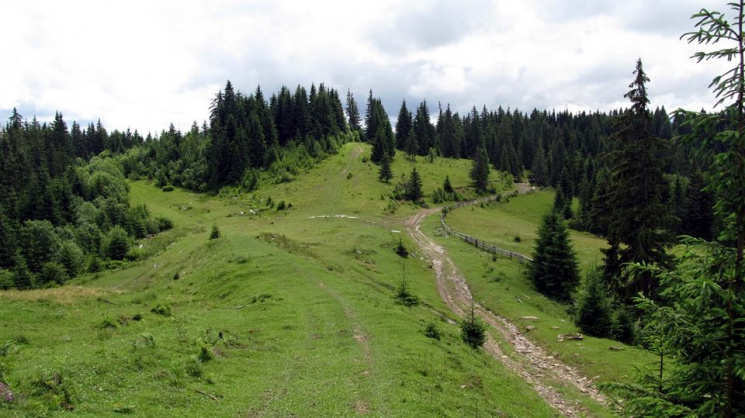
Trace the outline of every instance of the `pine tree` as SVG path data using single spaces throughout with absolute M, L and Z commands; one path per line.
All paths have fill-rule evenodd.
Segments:
M 418 202 L 423 198 L 422 189 L 422 181 L 420 176 L 415 167 L 414 167 L 409 177 L 409 180 L 407 184 L 407 190 L 406 192 L 408 200 L 414 202 Z
M 607 290 L 603 282 L 601 270 L 593 269 L 586 275 L 584 284 L 576 305 L 576 315 L 575 322 L 582 332 L 588 335 L 601 338 L 609 337 L 613 326 L 613 322 L 611 300 Z
M 410 132 L 404 145 L 404 150 L 408 159 L 413 161 L 418 153 L 419 147 L 416 131 L 412 128 Z
M 412 125 L 412 114 L 408 109 L 405 100 L 402 103 L 397 120 L 395 130 L 395 135 L 396 149 L 404 150 L 408 139 L 411 133 Z
M 610 139 L 610 148 L 604 157 L 610 169 L 611 177 L 607 195 L 600 197 L 605 200 L 610 212 L 608 216 L 608 241 L 612 248 L 619 248 L 617 255 L 605 251 L 607 277 L 609 281 L 619 278 L 627 284 L 621 298 L 628 301 L 639 292 L 649 295 L 655 295 L 658 285 L 651 277 L 642 275 L 630 280 L 616 267 L 630 262 L 670 264 L 671 258 L 665 251 L 674 242 L 671 230 L 673 219 L 668 206 L 663 201 L 663 195 L 669 186 L 663 177 L 662 167 L 659 157 L 665 147 L 665 143 L 653 136 L 651 119 L 648 109 L 648 101 L 646 85 L 649 80 L 644 72 L 641 59 L 636 62 L 635 80 L 628 86 L 632 89 L 623 96 L 631 100 L 631 108 L 623 113 L 618 123 L 616 132 Z M 611 256 L 618 256 L 617 260 L 609 260 Z
M 706 184 L 702 171 L 697 171 L 692 176 L 686 192 L 684 208 L 683 206 L 681 216 L 682 233 L 688 235 L 709 241 L 713 238 L 714 222 L 714 197 L 706 188 Z
M 536 152 L 531 169 L 530 182 L 534 185 L 538 187 L 544 187 L 548 186 L 549 182 L 548 175 L 548 168 L 545 155 L 543 148 L 539 146 Z
M 698 145 L 715 153 L 710 163 L 707 190 L 716 193 L 715 214 L 729 220 L 720 238 L 733 243 L 734 247 L 697 240 L 687 240 L 683 255 L 674 270 L 639 264 L 632 266 L 632 274 L 656 277 L 660 283 L 660 302 L 643 296 L 636 306 L 646 313 L 645 331 L 656 336 L 656 346 L 660 348 L 659 372 L 644 377 L 635 385 L 621 384 L 609 385 L 610 389 L 625 399 L 624 414 L 636 416 L 710 416 L 733 417 L 745 415 L 745 328 L 741 322 L 745 312 L 745 268 L 743 264 L 743 247 L 745 243 L 745 102 L 745 45 L 742 41 L 745 22 L 745 1 L 728 3 L 736 15 L 734 23 L 730 23 L 722 13 L 703 9 L 691 17 L 696 20 L 696 30 L 684 35 L 690 43 L 723 46 L 718 50 L 693 54 L 699 61 L 724 58 L 735 65 L 711 83 L 718 100 L 717 105 L 730 101 L 723 112 L 710 114 L 680 110 L 675 111 L 675 120 L 685 120 L 681 139 L 684 143 Z M 663 353 L 675 358 L 675 366 L 665 366 Z
M 542 225 L 539 227 L 533 259 L 528 268 L 528 274 L 539 292 L 558 300 L 568 300 L 579 282 L 579 273 L 575 253 L 571 245 L 567 228 L 560 215 L 552 210 L 543 217 Z
M 360 126 L 361 119 L 359 111 L 358 106 L 354 97 L 349 89 L 347 93 L 346 104 L 346 110 L 348 117 L 348 121 L 349 129 L 353 131 L 361 131 L 361 124 Z
M 393 177 L 393 173 L 391 168 L 390 157 L 385 154 L 381 162 L 381 166 L 380 166 L 378 179 L 383 182 L 388 183 Z
M 470 173 L 470 177 L 478 193 L 484 193 L 487 191 L 489 183 L 489 165 L 488 156 L 486 150 L 482 147 L 479 151 L 473 163 L 472 169 Z

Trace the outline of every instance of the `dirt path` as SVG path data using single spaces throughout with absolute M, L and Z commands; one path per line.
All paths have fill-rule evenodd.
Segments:
M 522 333 L 515 324 L 475 303 L 475 311 L 484 322 L 503 335 L 505 340 L 513 346 L 517 354 L 514 358 L 506 355 L 495 340 L 490 334 L 485 344 L 485 350 L 531 384 L 536 392 L 549 404 L 564 416 L 574 417 L 583 415 L 583 410 L 552 387 L 547 382 L 574 387 L 601 403 L 606 402 L 591 382 L 578 371 L 547 354 L 542 348 L 537 346 Z M 442 298 L 452 311 L 462 317 L 470 309 L 472 297 L 470 290 L 464 278 L 459 274 L 453 261 L 448 257 L 444 248 L 425 235 L 420 229 L 422 220 L 428 216 L 439 213 L 441 208 L 423 209 L 406 221 L 406 227 L 409 234 L 415 241 L 425 256 L 430 259 L 435 273 L 438 290 Z M 519 189 L 523 193 L 529 189 L 524 187 Z

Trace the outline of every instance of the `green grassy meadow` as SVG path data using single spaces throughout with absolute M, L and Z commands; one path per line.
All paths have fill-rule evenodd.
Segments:
M 626 346 L 616 341 L 585 336 L 583 341 L 558 341 L 558 334 L 574 334 L 579 332 L 567 311 L 567 306 L 554 302 L 535 291 L 529 279 L 525 278 L 524 267 L 517 262 L 481 251 L 457 238 L 443 236 L 439 216 L 431 216 L 424 221 L 422 229 L 439 244 L 445 247 L 461 273 L 466 279 L 476 300 L 492 311 L 518 324 L 530 338 L 558 358 L 579 368 L 587 377 L 602 381 L 631 381 L 635 374 L 636 367 L 642 368 L 655 362 L 654 355 L 634 347 Z M 451 227 L 495 245 L 530 256 L 535 244 L 536 233 L 542 216 L 552 205 L 554 193 L 544 191 L 515 197 L 504 203 L 499 203 L 455 209 L 447 215 L 446 222 Z M 600 249 L 606 245 L 606 241 L 585 233 L 571 231 L 570 236 L 583 272 L 602 261 Z M 539 321 L 523 320 L 523 316 L 537 316 Z M 618 351 L 609 350 L 611 346 L 622 349 Z M 527 331 L 527 326 L 535 326 L 533 330 Z M 520 236 L 520 242 L 514 241 L 516 236 Z
M 418 208 L 404 203 L 392 208 L 385 196 L 393 186 L 377 182 L 377 167 L 364 160 L 369 146 L 351 142 L 310 172 L 289 183 L 263 186 L 254 194 L 216 197 L 180 191 L 164 192 L 145 182 L 131 182 L 131 204 L 144 203 L 153 214 L 172 218 L 176 228 L 134 244 L 150 257 L 111 270 L 76 278 L 63 287 L 22 292 L 0 291 L 0 375 L 15 395 L 15 403 L 0 403 L 1 416 L 118 416 L 355 416 L 556 416 L 555 412 L 521 379 L 481 350 L 472 350 L 460 341 L 459 329 L 438 294 L 430 266 L 415 253 L 405 260 L 392 251 L 400 238 L 410 250 L 416 250 L 404 232 L 402 220 Z M 448 175 L 455 186 L 465 190 L 470 162 L 439 159 L 433 163 L 417 161 L 427 195 Z M 404 276 L 421 305 L 409 308 L 396 303 L 393 294 Z M 414 164 L 399 156 L 393 166 L 396 177 L 409 172 Z M 289 210 L 279 211 L 266 205 L 268 198 L 293 204 Z M 431 322 L 441 332 L 441 340 L 425 337 L 423 330 Z M 213 224 L 222 232 L 219 240 L 208 239 Z

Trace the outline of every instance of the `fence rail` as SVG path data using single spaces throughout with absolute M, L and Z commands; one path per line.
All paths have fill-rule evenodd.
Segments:
M 483 200 L 478 200 L 466 202 L 460 202 L 445 208 L 443 212 L 440 216 L 441 224 L 448 234 L 459 237 L 464 241 L 482 250 L 509 258 L 514 259 L 523 264 L 532 263 L 532 259 L 522 254 L 507 250 L 490 244 L 461 232 L 453 229 L 446 224 L 445 219 L 446 212 L 449 212 L 456 208 L 477 204 L 491 200 L 496 201 L 500 201 L 499 197 Z

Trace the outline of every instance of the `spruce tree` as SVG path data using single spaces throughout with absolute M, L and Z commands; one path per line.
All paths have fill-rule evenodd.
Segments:
M 358 131 L 358 132 L 362 130 L 360 125 L 361 119 L 359 111 L 358 106 L 354 97 L 349 89 L 347 93 L 346 104 L 346 110 L 348 117 L 348 121 L 349 129 L 353 131 Z
M 409 180 L 407 184 L 407 198 L 413 202 L 419 202 L 423 196 L 422 191 L 422 180 L 415 167 L 414 167 L 409 177 Z
M 610 148 L 604 157 L 611 174 L 608 192 L 600 198 L 605 200 L 609 209 L 608 220 L 608 241 L 610 246 L 620 248 L 617 252 L 605 252 L 606 264 L 606 277 L 609 281 L 618 280 L 626 284 L 621 298 L 629 301 L 632 296 L 642 291 L 645 295 L 655 295 L 657 288 L 657 282 L 647 275 L 641 275 L 631 279 L 616 267 L 632 262 L 670 265 L 671 258 L 665 251 L 674 242 L 671 230 L 673 220 L 669 207 L 662 200 L 668 185 L 663 175 L 660 157 L 667 144 L 662 140 L 653 136 L 652 121 L 648 108 L 649 102 L 646 85 L 649 81 L 639 58 L 634 72 L 635 77 L 624 97 L 631 101 L 631 108 L 624 112 L 618 121 L 616 132 L 610 137 Z M 614 261 L 608 257 L 618 257 Z
M 682 233 L 688 235 L 709 241 L 713 238 L 714 222 L 714 216 L 713 212 L 714 204 L 714 197 L 710 191 L 706 190 L 706 184 L 702 171 L 697 171 L 692 175 L 691 180 L 687 189 L 681 216 Z
M 674 270 L 639 264 L 633 266 L 632 273 L 655 276 L 660 282 L 660 302 L 642 296 L 636 305 L 646 313 L 645 330 L 655 336 L 659 352 L 675 359 L 674 367 L 666 366 L 660 354 L 659 372 L 645 376 L 635 385 L 621 384 L 609 385 L 609 389 L 622 397 L 626 416 L 715 416 L 728 417 L 745 416 L 745 329 L 741 320 L 745 314 L 745 268 L 743 264 L 743 248 L 745 244 L 745 113 L 745 45 L 742 40 L 745 23 L 745 2 L 741 0 L 729 4 L 735 15 L 734 23 L 729 22 L 722 13 L 703 9 L 691 17 L 696 20 L 696 30 L 684 35 L 688 42 L 720 46 L 719 50 L 699 52 L 694 55 L 698 60 L 724 59 L 735 65 L 711 82 L 719 104 L 726 104 L 724 111 L 710 114 L 679 109 L 675 113 L 675 120 L 684 120 L 682 142 L 696 145 L 714 154 L 708 167 L 710 171 L 705 189 L 715 194 L 715 214 L 727 220 L 720 239 L 727 244 L 686 239 L 682 257 Z
M 605 286 L 602 277 L 602 272 L 597 269 L 593 269 L 586 275 L 584 284 L 576 305 L 576 315 L 575 322 L 582 332 L 595 337 L 604 338 L 609 337 L 613 326 L 611 299 Z
M 393 173 L 391 167 L 390 157 L 385 154 L 381 162 L 381 166 L 380 166 L 378 179 L 383 182 L 388 183 L 393 177 Z
M 536 151 L 531 168 L 530 181 L 534 186 L 540 187 L 544 187 L 548 186 L 549 182 L 548 173 L 548 167 L 545 154 L 543 148 L 539 146 L 539 147 Z
M 477 192 L 481 194 L 487 191 L 489 183 L 489 162 L 487 153 L 485 149 L 481 147 L 473 163 L 472 169 L 470 173 L 470 177 Z
M 412 114 L 408 109 L 405 100 L 402 103 L 397 120 L 395 130 L 395 135 L 396 149 L 405 150 L 406 143 L 410 135 L 412 127 Z
M 533 254 L 533 260 L 528 266 L 528 274 L 538 291 L 549 297 L 559 300 L 568 300 L 579 282 L 578 267 L 575 254 L 570 242 L 568 230 L 559 213 L 550 210 L 544 217 L 538 231 L 538 237 L 536 241 L 536 247 Z

